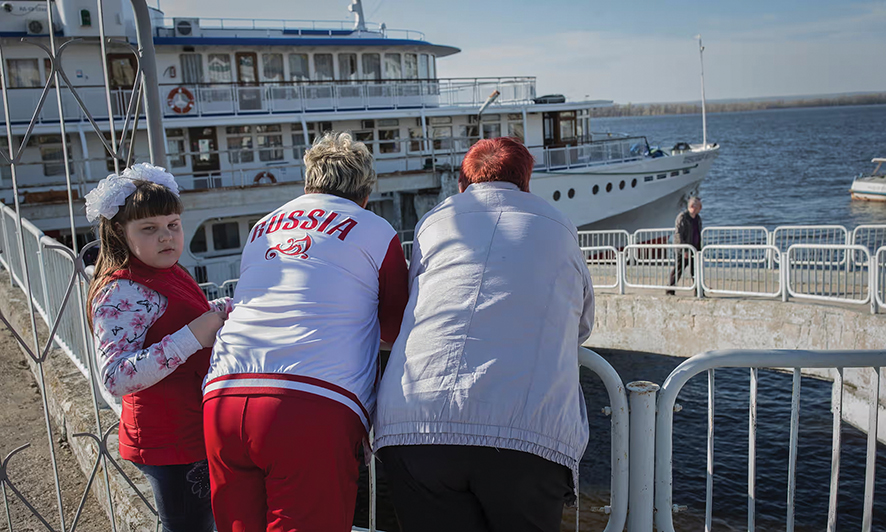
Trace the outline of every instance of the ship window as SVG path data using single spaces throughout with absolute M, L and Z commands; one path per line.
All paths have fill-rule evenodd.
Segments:
M 421 139 L 423 138 L 423 131 L 421 127 L 417 128 L 410 128 L 408 131 L 410 140 L 408 148 L 410 152 L 419 152 L 423 151 L 423 143 Z
M 382 119 L 378 120 L 378 126 L 381 127 L 389 127 L 398 126 L 399 124 L 399 119 Z
M 401 79 L 401 54 L 397 53 L 385 53 L 385 79 Z
M 409 79 L 416 79 L 419 77 L 418 66 L 418 59 L 417 54 L 410 53 L 406 53 L 404 56 L 404 78 Z
M 523 122 L 522 121 L 518 122 L 508 122 L 508 136 L 514 138 L 518 139 L 521 143 L 525 142 Z
M 207 251 L 207 245 L 205 225 L 201 225 L 197 230 L 191 240 L 190 245 L 190 251 L 193 253 L 203 253 Z
M 308 58 L 307 54 L 289 54 L 290 76 L 290 80 L 295 81 L 302 81 L 310 79 L 309 73 Z
M 571 188 L 570 188 L 567 194 L 570 199 L 574 198 L 575 194 L 575 190 Z
M 362 60 L 363 78 L 369 80 L 381 80 L 380 54 L 376 53 L 364 53 L 362 56 Z
M 434 127 L 432 131 L 434 150 L 450 150 L 452 146 L 452 126 L 447 126 L 445 127 Z
M 676 176 L 678 176 L 680 172 L 678 171 L 672 171 L 670 175 L 673 177 Z
M 338 53 L 339 71 L 339 79 L 351 81 L 357 79 L 357 55 L 354 53 Z
M 435 58 L 432 54 L 430 57 L 429 55 L 429 76 L 432 80 L 436 78 L 435 59 Z
M 553 197 L 554 201 L 559 201 L 561 195 L 560 191 L 556 191 L 553 193 Z
M 259 150 L 259 157 L 260 161 L 264 162 L 281 160 L 284 158 L 283 141 L 283 136 L 279 133 L 283 130 L 280 124 L 272 124 L 268 125 L 262 125 L 256 126 L 257 139 L 257 143 Z
M 619 189 L 622 190 L 625 188 L 625 181 L 622 180 L 619 185 Z
M 428 64 L 428 54 L 419 54 L 419 79 L 429 79 Z
M 38 63 L 36 59 L 7 59 L 8 78 L 7 81 L 9 88 L 38 87 L 41 85 L 38 67 Z
M 166 129 L 167 143 L 167 155 L 170 166 L 174 168 L 187 166 L 184 154 L 186 143 L 184 135 L 184 130 L 180 128 Z
M 489 124 L 485 123 L 483 125 L 483 138 L 487 139 L 501 137 L 501 123 L 493 123 Z
M 213 248 L 216 250 L 239 249 L 240 245 L 239 222 L 228 222 L 226 223 L 219 223 L 212 225 L 213 243 Z
M 644 178 L 644 182 L 650 182 L 654 180 L 653 176 L 649 175 L 651 176 L 645 176 Z
M 333 130 L 332 122 L 328 121 L 318 122 L 317 121 L 316 126 L 317 131 L 322 135 Z
M 43 172 L 45 176 L 64 175 L 65 171 L 62 137 L 59 135 L 37 135 L 30 138 L 27 145 L 32 146 L 39 146 L 41 157 L 43 164 Z M 72 155 L 71 150 L 69 150 L 69 162 Z M 70 139 L 66 138 L 69 145 Z
M 364 129 L 374 129 L 375 127 L 375 121 L 373 120 L 362 120 L 361 123 L 361 128 Z
M 283 55 L 278 53 L 269 53 L 265 54 L 262 54 L 262 60 L 263 74 L 266 81 L 275 82 L 280 82 L 284 81 Z
M 374 153 L 374 131 L 370 130 L 368 131 L 355 131 L 354 136 L 357 141 L 364 142 L 366 146 L 370 153 Z
M 429 124 L 433 125 L 446 124 L 452 124 L 452 116 L 444 116 L 442 117 L 431 117 L 427 120 L 429 120 Z
M 635 188 L 637 185 L 637 180 L 638 179 L 634 178 L 631 183 L 632 188 Z
M 332 54 L 314 54 L 314 64 L 316 79 L 323 81 L 333 80 L 334 76 L 333 58 Z
M 180 54 L 180 58 L 182 70 L 182 79 L 184 84 L 194 84 L 201 83 L 203 79 L 202 54 L 189 53 L 187 54 Z
M 391 129 L 378 129 L 378 136 L 379 140 L 391 140 L 396 142 L 379 142 L 379 153 L 396 153 L 400 152 L 400 144 L 398 140 L 400 136 L 399 126 Z M 379 120 L 380 127 L 383 120 Z
M 229 54 L 208 54 L 208 70 L 210 83 L 229 83 L 233 81 L 232 74 L 231 58 Z
M 459 147 L 465 150 L 479 140 L 479 130 L 477 125 L 472 125 L 464 126 L 460 126 L 460 132 Z
M 597 195 L 599 191 L 599 187 L 598 185 L 594 185 L 592 189 L 592 194 Z
M 253 142 L 250 126 L 229 126 L 226 128 L 227 138 L 227 145 L 229 152 L 230 162 L 235 164 L 240 163 L 254 162 Z
M 606 193 L 611 192 L 612 188 L 612 184 L 611 183 L 607 183 L 606 188 Z
M 310 146 L 310 142 L 314 141 L 315 135 L 313 132 L 313 124 L 309 124 L 307 129 L 308 133 L 308 144 L 306 144 L 304 132 L 303 132 L 301 123 L 292 124 L 292 144 L 294 148 L 293 151 L 294 157 L 298 160 L 302 159 L 306 151 Z

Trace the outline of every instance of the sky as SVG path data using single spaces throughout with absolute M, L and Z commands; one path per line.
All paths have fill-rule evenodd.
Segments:
M 886 91 L 886 0 L 863 2 L 848 0 L 656 0 L 514 0 L 491 2 L 472 0 L 364 0 L 364 12 L 369 22 L 385 23 L 388 28 L 423 31 L 428 42 L 460 47 L 461 53 L 437 61 L 438 77 L 536 76 L 538 94 L 560 93 L 573 100 L 600 99 L 622 103 L 679 102 L 700 100 L 700 65 L 697 35 L 703 36 L 705 89 L 708 100 L 880 91 Z M 178 16 L 352 21 L 347 0 L 158 0 L 167 16 Z

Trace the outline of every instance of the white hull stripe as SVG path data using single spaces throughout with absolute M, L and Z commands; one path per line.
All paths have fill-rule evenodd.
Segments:
M 368 432 L 370 427 L 369 422 L 363 412 L 363 408 L 352 399 L 330 389 L 308 383 L 278 379 L 263 379 L 259 378 L 251 379 L 240 378 L 216 381 L 204 386 L 204 396 L 216 390 L 239 388 L 278 388 L 305 392 L 325 397 L 345 405 L 357 414 Z

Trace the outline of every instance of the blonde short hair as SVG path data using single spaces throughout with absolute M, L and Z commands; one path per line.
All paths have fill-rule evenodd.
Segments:
M 304 155 L 305 171 L 305 193 L 326 193 L 346 198 L 355 201 L 360 201 L 369 196 L 377 181 L 377 177 L 374 169 L 372 156 L 364 143 L 353 140 L 350 134 L 342 132 L 328 132 L 315 140 L 312 146 Z

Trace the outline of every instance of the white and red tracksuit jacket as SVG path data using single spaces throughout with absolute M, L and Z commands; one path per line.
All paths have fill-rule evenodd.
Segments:
M 287 395 L 307 392 L 335 400 L 353 409 L 368 430 L 375 405 L 375 390 L 378 377 L 377 357 L 380 338 L 391 343 L 396 339 L 408 296 L 406 264 L 397 234 L 387 221 L 347 199 L 327 194 L 304 194 L 262 218 L 252 229 L 242 255 L 240 278 L 234 296 L 233 310 L 217 336 L 203 390 L 205 399 L 232 394 Z

